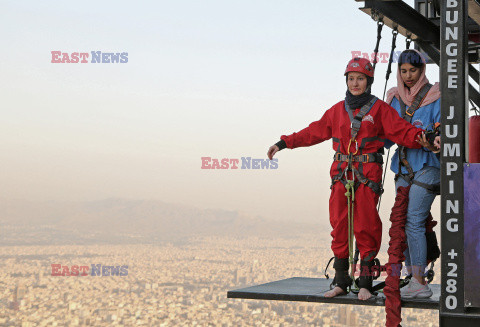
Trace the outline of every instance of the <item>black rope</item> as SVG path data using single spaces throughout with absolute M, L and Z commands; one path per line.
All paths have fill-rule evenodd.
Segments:
M 386 175 L 386 172 L 388 168 L 389 156 L 391 147 L 390 147 L 387 152 L 387 156 L 386 165 L 385 163 L 383 178 L 382 183 L 382 187 L 383 187 Z M 379 211 L 381 202 L 382 194 L 380 194 L 379 199 L 378 208 L 377 206 L 377 211 Z
M 411 34 L 407 34 L 406 43 L 406 49 L 410 49 L 410 45 L 412 41 L 411 36 Z
M 388 66 L 386 73 L 386 81 L 384 89 L 383 98 L 384 101 L 385 97 L 387 85 L 388 80 L 392 71 L 391 68 L 393 60 L 393 57 L 394 51 L 396 47 L 396 40 L 398 33 L 397 28 L 394 28 L 392 32 L 393 36 L 392 37 L 392 42 L 390 56 Z
M 377 23 L 377 38 L 376 45 L 374 51 L 373 69 L 375 72 L 375 66 L 376 68 L 378 54 L 379 46 L 381 38 L 381 34 L 384 23 L 383 22 L 380 18 Z
M 385 83 L 383 96 L 382 100 L 384 101 L 385 100 L 386 90 L 388 82 L 388 80 L 392 71 L 391 68 L 393 61 L 393 54 L 396 47 L 396 40 L 398 33 L 397 28 L 395 27 L 392 32 L 392 40 L 391 49 L 388 66 L 386 74 L 386 78 Z M 389 157 L 390 151 L 391 146 L 388 150 L 386 163 L 384 168 L 384 172 L 381 186 L 383 187 L 386 175 L 386 172 L 388 168 Z M 382 194 L 380 194 L 379 199 L 377 210 L 378 211 L 380 210 L 380 206 L 381 202 Z

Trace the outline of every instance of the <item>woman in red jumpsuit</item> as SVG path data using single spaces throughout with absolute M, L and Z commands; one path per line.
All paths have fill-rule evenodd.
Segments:
M 358 299 L 365 300 L 371 297 L 373 260 L 380 249 L 382 232 L 382 224 L 376 208 L 379 196 L 383 191 L 381 185 L 384 143 L 386 139 L 409 148 L 420 148 L 423 141 L 421 137 L 423 131 L 404 121 L 392 107 L 370 94 L 374 73 L 371 63 L 365 58 L 354 58 L 348 64 L 345 72 L 347 87 L 346 97 L 325 112 L 321 119 L 312 123 L 304 129 L 296 133 L 281 136 L 281 141 L 269 148 L 267 156 L 271 160 L 277 151 L 287 148 L 291 149 L 310 146 L 332 139 L 333 148 L 336 152 L 330 172 L 332 179 L 331 193 L 329 203 L 330 222 L 333 229 L 331 233 L 332 239 L 331 248 L 334 254 L 335 287 L 323 296 L 330 297 L 345 294 L 352 281 L 348 273 L 349 264 L 348 233 L 348 219 L 346 189 L 346 178 L 355 180 L 354 220 L 354 233 L 361 256 Z

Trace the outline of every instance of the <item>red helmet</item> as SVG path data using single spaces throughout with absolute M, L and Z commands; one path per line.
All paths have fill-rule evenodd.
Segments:
M 359 72 L 364 74 L 370 77 L 374 77 L 374 70 L 372 65 L 368 59 L 356 57 L 349 61 L 346 68 L 344 76 L 345 74 L 346 76 L 348 72 Z

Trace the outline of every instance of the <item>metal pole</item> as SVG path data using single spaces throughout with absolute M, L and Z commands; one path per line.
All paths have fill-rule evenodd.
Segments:
M 441 113 L 442 133 L 441 172 L 441 271 L 440 326 L 465 326 L 459 320 L 466 319 L 464 297 L 464 234 L 463 217 L 464 195 L 463 166 L 465 159 L 465 112 L 468 108 L 468 47 L 467 36 L 468 0 L 447 0 L 442 2 L 440 33 L 441 38 L 440 56 Z

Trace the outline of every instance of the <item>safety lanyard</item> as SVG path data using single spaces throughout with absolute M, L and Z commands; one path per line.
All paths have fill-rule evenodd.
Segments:
M 349 260 L 349 266 L 351 267 L 350 272 L 350 277 L 355 281 L 354 274 L 355 270 L 353 266 L 354 260 L 354 209 L 355 191 L 354 178 L 352 173 L 352 180 L 347 180 L 347 184 L 345 185 L 346 191 L 347 202 L 348 222 L 348 238 Z
M 354 117 L 352 111 L 345 101 L 345 108 L 349 116 L 351 124 L 351 136 L 347 150 L 347 154 L 349 158 L 347 167 L 344 173 L 346 182 L 345 186 L 346 190 L 345 196 L 347 197 L 348 229 L 348 245 L 349 253 L 350 277 L 355 280 L 354 276 L 355 270 L 353 267 L 354 259 L 354 212 L 355 190 L 355 177 L 358 173 L 353 166 L 353 155 L 356 155 L 358 151 L 358 142 L 355 140 L 360 129 L 363 118 L 372 108 L 378 98 L 374 96 L 363 106 L 362 106 L 358 113 Z M 350 147 L 352 142 L 355 142 L 356 148 L 355 154 L 350 152 Z M 351 171 L 351 179 L 348 179 L 348 171 Z

